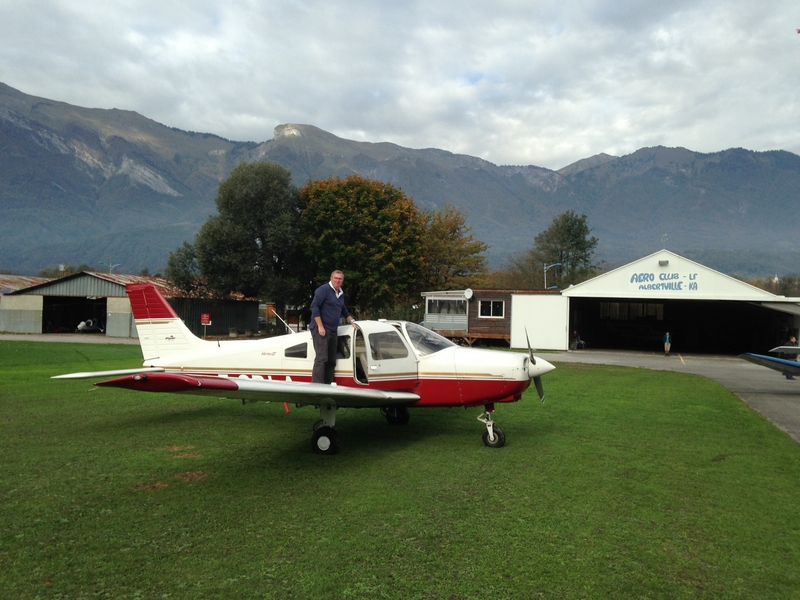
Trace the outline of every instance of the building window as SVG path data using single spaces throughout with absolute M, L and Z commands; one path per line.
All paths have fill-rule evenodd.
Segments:
M 455 315 L 466 315 L 466 301 L 464 300 L 427 299 L 427 305 L 426 312 L 430 314 Z
M 504 301 L 492 300 L 481 300 L 479 304 L 479 316 L 482 318 L 504 318 Z

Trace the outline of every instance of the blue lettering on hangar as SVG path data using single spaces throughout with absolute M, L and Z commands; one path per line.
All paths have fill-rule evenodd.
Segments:
M 630 284 L 639 284 L 637 289 L 645 291 L 698 291 L 697 273 L 682 275 L 676 272 L 655 274 L 655 273 L 642 272 L 631 275 Z

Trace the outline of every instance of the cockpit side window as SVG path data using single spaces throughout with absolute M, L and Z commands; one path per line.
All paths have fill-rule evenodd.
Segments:
M 372 359 L 377 360 L 386 360 L 404 358 L 408 356 L 408 350 L 397 331 L 386 331 L 384 332 L 373 333 L 369 335 L 369 342 Z
M 302 343 L 285 349 L 285 357 L 290 358 L 307 358 L 307 343 Z

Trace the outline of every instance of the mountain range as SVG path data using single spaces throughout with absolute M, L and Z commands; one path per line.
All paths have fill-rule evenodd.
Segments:
M 621 158 L 599 153 L 556 171 L 534 166 L 498 166 L 484 160 L 439 149 L 410 149 L 386 142 L 375 143 L 346 140 L 311 125 L 289 124 L 276 126 L 273 139 L 262 142 L 231 141 L 212 134 L 178 130 L 126 110 L 84 108 L 25 94 L 0 82 L 0 269 L 28 275 L 60 263 L 115 264 L 121 272 L 160 271 L 171 252 L 193 236 L 214 210 L 218 185 L 240 161 L 274 161 L 291 170 L 294 183 L 355 173 L 399 186 L 420 207 L 438 209 L 450 203 L 464 212 L 475 236 L 490 245 L 489 263 L 498 267 L 511 254 L 531 248 L 535 236 L 548 227 L 553 217 L 569 209 L 584 215 L 598 240 L 597 257 L 614 267 L 664 247 L 727 273 L 745 276 L 800 273 L 800 247 L 792 215 L 800 183 L 800 156 L 784 151 L 756 152 L 738 148 L 703 154 L 682 148 L 646 147 Z

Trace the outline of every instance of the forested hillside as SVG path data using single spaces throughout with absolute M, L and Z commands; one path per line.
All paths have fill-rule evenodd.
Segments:
M 782 151 L 758 153 L 738 148 L 705 155 L 681 148 L 644 148 L 622 158 L 598 154 L 556 171 L 533 166 L 498 166 L 483 160 L 438 149 L 409 149 L 389 143 L 354 142 L 307 125 L 280 125 L 271 141 L 235 142 L 209 134 L 180 131 L 129 111 L 90 109 L 26 95 L 0 83 L 0 269 L 31 274 L 60 263 L 122 263 L 121 270 L 135 272 L 147 267 L 152 273 L 164 267 L 169 252 L 192 238 L 213 208 L 218 185 L 240 161 L 275 161 L 291 170 L 294 183 L 355 173 L 398 186 L 421 207 L 440 208 L 449 203 L 464 211 L 476 236 L 490 245 L 489 262 L 498 266 L 507 255 L 527 249 L 556 215 L 568 210 L 587 215 L 592 234 L 598 238 L 597 257 L 615 266 L 665 247 L 728 273 L 745 276 L 800 273 L 800 249 L 793 220 L 795 191 L 800 188 L 800 156 Z

